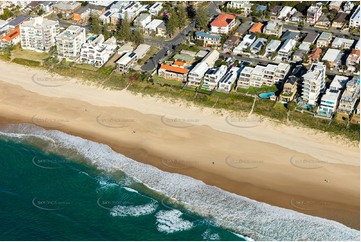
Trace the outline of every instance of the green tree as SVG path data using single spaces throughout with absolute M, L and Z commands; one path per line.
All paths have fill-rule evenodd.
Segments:
M 171 9 L 170 12 L 170 16 L 166 24 L 166 34 L 167 34 L 171 37 L 174 33 L 176 29 L 178 26 L 178 20 L 177 15 L 174 9 Z
M 111 34 L 108 30 L 109 26 L 108 28 L 108 24 L 105 23 L 103 26 L 102 33 L 104 35 L 104 39 L 107 39 L 111 37 Z
M 144 36 L 142 31 L 136 29 L 136 30 L 133 31 L 132 39 L 131 39 L 134 43 L 138 45 L 144 43 Z
M 124 19 L 121 20 L 120 28 L 119 29 L 117 33 L 117 38 L 120 40 L 124 40 L 129 41 L 131 39 L 132 35 L 131 29 L 130 27 L 130 23 L 128 19 L 127 13 L 125 13 Z
M 198 29 L 207 30 L 209 18 L 210 18 L 208 14 L 205 9 L 199 6 L 196 11 L 195 20 L 196 18 L 196 26 Z
M 92 32 L 97 35 L 99 35 L 102 31 L 101 22 L 98 16 L 94 15 L 92 16 L 91 16 L 89 20 L 91 28 L 91 32 Z
M 178 27 L 181 28 L 185 26 L 187 22 L 187 20 L 188 14 L 185 6 L 181 3 L 180 2 L 177 6 L 177 13 L 178 23 Z
M 0 19 L 5 20 L 6 20 L 14 15 L 12 11 L 7 8 L 3 10 L 3 14 L 1 16 L 0 14 Z

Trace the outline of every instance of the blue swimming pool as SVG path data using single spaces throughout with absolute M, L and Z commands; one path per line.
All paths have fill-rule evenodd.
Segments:
M 268 93 L 263 93 L 259 94 L 259 97 L 264 99 L 268 99 L 269 98 L 275 94 L 274 92 L 266 92 Z

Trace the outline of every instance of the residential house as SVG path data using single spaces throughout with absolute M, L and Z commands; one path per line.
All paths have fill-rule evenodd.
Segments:
M 239 71 L 241 69 L 238 67 L 232 67 L 221 79 L 219 82 L 217 89 L 218 91 L 229 92 L 230 92 L 235 85 L 237 80 Z
M 269 7 L 270 20 L 276 20 L 279 15 L 281 10 L 282 10 L 282 6 L 278 5 L 273 5 Z
M 86 5 L 88 6 L 91 12 L 91 15 L 99 16 L 105 13 L 107 9 L 106 8 L 106 7 L 100 5 L 96 5 L 88 3 L 90 4 Z
M 330 42 L 331 44 L 332 38 L 332 33 L 324 32 L 323 31 L 317 41 L 317 47 L 320 48 L 329 46 Z
M 298 11 L 294 8 L 289 6 L 284 6 L 280 12 L 280 13 L 278 17 L 278 19 L 282 20 L 283 21 L 288 21 L 292 15 L 296 13 Z
M 332 10 L 339 11 L 343 1 L 330 1 L 328 6 L 329 10 Z
M 267 25 L 266 26 L 262 32 L 268 35 L 274 35 L 278 37 L 280 37 L 282 34 L 282 29 L 283 25 L 281 21 L 278 20 L 274 21 L 268 21 Z
M 314 48 L 308 56 L 310 62 L 319 62 L 322 52 L 322 49 L 320 48 Z
M 250 67 L 246 66 L 248 67 L 245 67 L 241 70 L 238 81 L 237 88 L 249 88 L 250 86 L 250 81 L 252 73 L 254 68 Z
M 56 36 L 56 42 L 58 57 L 60 60 L 65 59 L 68 61 L 73 61 L 71 62 L 77 61 L 80 55 L 81 51 L 81 47 L 86 41 L 86 33 L 85 28 L 78 26 L 74 25 L 70 25 L 65 31 Z
M 73 13 L 73 20 L 80 24 L 87 23 L 89 18 L 90 18 L 91 14 L 91 10 L 88 5 L 87 5 L 80 8 Z
M 157 2 L 153 4 L 148 10 L 150 14 L 154 16 L 158 16 L 163 7 L 162 4 L 162 2 Z
M 338 49 L 334 49 L 330 48 L 330 50 L 329 48 L 324 56 L 323 55 L 322 61 L 327 61 L 329 64 L 331 69 L 332 68 L 337 67 L 339 66 L 341 62 L 341 58 L 343 53 L 339 50 Z
M 20 28 L 19 26 L 9 32 L 5 35 L 4 36 L 0 36 L 0 49 L 4 47 L 11 46 L 15 45 L 20 42 Z
M 133 67 L 137 60 L 137 56 L 135 52 L 134 51 L 130 51 L 125 54 L 118 60 L 116 62 L 116 70 L 121 73 L 126 73 Z
M 256 24 L 255 22 L 249 30 L 250 33 L 262 33 L 262 27 L 264 26 L 261 22 L 257 22 Z
M 295 76 L 290 76 L 286 81 L 284 85 L 283 89 L 280 95 L 279 100 L 282 103 L 287 103 L 293 101 L 295 98 L 296 97 L 299 80 L 299 78 Z
M 303 14 L 302 13 L 297 11 L 297 12 L 294 13 L 291 17 L 289 21 L 293 23 L 299 24 L 303 23 L 305 18 Z
M 152 15 L 145 13 L 143 13 L 139 15 L 134 21 L 134 26 L 138 27 L 142 29 L 144 29 L 148 23 L 149 24 L 152 21 L 151 16 Z
M 360 26 L 360 6 L 359 4 L 357 8 L 350 18 L 349 23 L 349 27 L 352 28 L 359 28 Z
M 239 45 L 234 48 L 233 51 L 234 54 L 239 54 L 243 52 L 248 48 L 255 42 L 256 38 L 254 35 L 249 34 L 245 36 L 244 37 Z
M 221 14 L 217 16 L 217 18 L 210 23 L 211 27 L 211 32 L 214 33 L 228 34 L 236 25 L 236 19 L 234 15 L 228 14 Z
M 215 50 L 213 50 L 207 54 L 202 60 L 201 62 L 200 62 L 189 72 L 188 77 L 188 85 L 199 86 L 204 76 L 208 69 L 213 67 L 215 63 L 215 62 L 219 57 L 219 52 Z
M 308 43 L 302 42 L 302 43 L 294 53 L 293 52 L 292 60 L 298 62 L 303 60 L 305 55 L 309 52 L 310 48 L 310 44 Z
M 354 2 L 350 1 L 346 1 L 344 4 L 343 9 L 344 12 L 349 13 L 350 13 L 352 9 L 353 9 L 355 5 Z
M 317 62 L 319 63 L 313 63 L 307 73 L 303 75 L 302 96 L 304 103 L 314 106 L 316 105 L 321 93 L 324 91 L 325 87 L 325 80 L 326 66 L 321 62 Z
M 41 1 L 39 5 L 40 9 L 42 9 L 44 11 L 45 15 L 50 14 L 52 11 L 53 13 L 53 8 L 54 2 L 46 1 L 42 1 L 42 3 Z
M 175 61 L 173 65 L 162 64 L 158 70 L 158 75 L 166 79 L 178 80 L 184 82 L 186 82 L 187 81 L 187 77 L 189 70 L 183 66 L 186 64 L 184 62 L 176 61 Z
M 329 19 L 327 15 L 322 15 L 319 19 L 314 26 L 318 28 L 328 29 L 331 25 L 331 21 Z
M 81 8 L 81 4 L 80 2 L 72 1 L 58 1 L 53 5 L 53 9 L 56 14 L 61 14 L 63 19 L 71 19 L 73 16 L 74 12 Z
M 164 21 L 162 20 L 157 19 L 153 19 L 152 21 L 145 26 L 145 33 L 148 33 L 146 34 L 151 35 L 164 36 L 163 29 Z
M 322 14 L 322 4 L 312 4 L 307 10 L 307 15 L 306 22 L 307 22 L 313 25 L 318 21 Z
M 298 40 L 300 36 L 300 31 L 290 30 L 286 30 L 288 31 L 285 31 L 281 38 L 282 41 L 289 40 Z
M 221 65 L 220 67 L 209 69 L 208 70 L 205 74 L 202 87 L 203 88 L 210 90 L 214 90 L 217 86 L 218 88 L 218 84 L 222 77 L 226 74 L 227 70 L 228 69 L 226 65 Z
M 356 65 L 360 63 L 360 50 L 353 49 L 349 55 L 348 56 L 346 61 L 346 65 L 348 69 L 348 71 L 355 72 L 356 70 Z
M 335 28 L 342 28 L 344 26 L 345 22 L 345 20 L 348 14 L 343 12 L 339 12 L 334 19 L 332 23 L 332 27 Z
M 143 59 L 146 55 L 149 50 L 150 50 L 151 46 L 146 44 L 141 44 L 139 45 L 138 45 L 136 49 L 135 48 L 134 52 L 136 55 L 137 60 Z
M 219 35 L 206 33 L 202 31 L 199 31 L 195 32 L 195 39 L 203 42 L 203 47 L 206 47 L 219 46 L 220 44 L 221 37 Z
M 252 54 L 256 54 L 260 52 L 260 51 L 267 41 L 267 39 L 263 38 L 258 38 L 250 47 L 250 51 Z
M 302 43 L 306 43 L 310 45 L 314 44 L 316 41 L 319 35 L 316 31 L 311 31 L 313 30 L 309 31 L 308 31 L 306 36 L 303 40 Z
M 234 1 L 230 1 L 227 6 L 228 8 L 235 9 L 240 9 L 241 11 L 241 15 L 247 17 L 251 12 L 251 8 L 253 4 L 248 1 L 236 0 Z
M 240 38 L 234 35 L 233 35 L 229 37 L 225 42 L 223 46 L 223 50 L 226 52 L 231 52 L 236 45 L 240 42 Z
M 355 76 L 350 80 L 346 83 L 346 87 L 341 97 L 337 111 L 337 112 L 342 113 L 344 113 L 350 115 L 355 111 L 357 101 L 359 100 L 360 96 L 360 78 Z
M 103 66 L 116 52 L 117 45 L 116 42 L 116 38 L 112 37 L 105 41 L 105 37 L 101 34 L 96 37 L 90 37 L 81 47 L 80 58 L 80 62 L 85 63 L 99 67 Z
M 269 56 L 273 54 L 271 53 L 275 53 L 281 44 L 281 41 L 279 40 L 274 40 L 272 39 L 268 44 L 266 47 L 266 55 Z
M 354 40 L 352 39 L 348 39 L 344 38 L 336 37 L 332 43 L 332 48 L 349 49 L 351 48 L 354 42 Z
M 289 40 L 286 40 L 279 50 L 278 52 L 277 59 L 284 60 L 284 61 L 288 61 L 293 51 L 293 48 L 296 46 L 297 42 L 298 41 L 291 39 L 287 39 Z
M 21 46 L 22 48 L 39 52 L 49 52 L 51 48 L 56 44 L 55 38 L 59 33 L 59 22 L 51 20 L 45 19 L 42 17 L 37 17 L 27 21 L 23 22 L 20 26 L 20 32 Z

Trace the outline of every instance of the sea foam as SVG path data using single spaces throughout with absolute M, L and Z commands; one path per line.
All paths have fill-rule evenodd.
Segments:
M 292 210 L 276 207 L 228 192 L 222 190 L 216 187 L 207 185 L 200 181 L 183 175 L 164 172 L 152 166 L 135 161 L 113 151 L 109 146 L 66 134 L 59 131 L 46 130 L 33 125 L 24 124 L 14 126 L 10 125 L 2 131 L 6 133 L 34 135 L 56 141 L 51 143 L 55 151 L 57 148 L 73 150 L 89 160 L 99 168 L 109 172 L 117 170 L 121 170 L 132 178 L 165 195 L 183 203 L 187 209 L 202 216 L 211 218 L 217 225 L 256 240 L 336 240 L 340 241 L 347 240 L 360 241 L 360 232 L 335 221 L 303 214 Z M 115 208 L 114 213 L 119 210 Z

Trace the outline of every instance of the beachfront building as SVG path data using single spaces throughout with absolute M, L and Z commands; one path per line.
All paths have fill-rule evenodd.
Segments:
M 220 41 L 221 39 L 220 35 L 206 33 L 202 31 L 199 31 L 195 32 L 195 39 L 203 42 L 203 47 L 207 47 L 218 46 L 220 45 Z
M 318 21 L 322 14 L 322 4 L 312 4 L 307 10 L 307 16 L 306 21 L 311 24 L 313 25 Z
M 289 40 L 286 40 L 279 50 L 278 52 L 277 59 L 279 60 L 288 61 L 293 51 L 293 48 L 296 46 L 297 42 L 298 41 L 291 39 L 287 39 Z
M 332 40 L 332 33 L 324 32 L 323 31 L 317 41 L 317 47 L 319 48 L 328 47 Z
M 360 81 L 359 77 L 354 76 L 351 80 L 346 83 L 346 88 L 341 97 L 339 105 L 337 112 L 343 113 L 349 115 L 353 113 L 356 107 L 357 100 L 359 99 L 360 95 Z
M 282 103 L 287 103 L 293 101 L 295 98 L 297 93 L 298 81 L 300 79 L 294 76 L 290 76 L 285 83 L 281 95 L 280 93 L 279 101 Z
M 341 84 L 346 82 L 348 78 L 343 76 L 335 76 L 335 77 L 331 83 L 329 89 L 327 89 L 325 94 L 322 96 L 320 104 L 317 111 L 317 114 L 321 116 L 331 117 L 334 113 L 336 110 L 338 106 L 342 88 L 343 88 L 343 84 Z
M 225 92 L 229 92 L 235 87 L 238 74 L 240 68 L 238 67 L 232 67 L 221 79 L 219 82 L 217 89 L 219 91 Z
M 186 67 L 185 69 L 185 63 L 180 61 L 175 61 L 172 65 L 164 64 L 161 65 L 158 71 L 158 75 L 166 79 L 178 80 L 184 82 L 188 81 L 187 80 L 187 76 L 189 71 Z
M 87 42 L 82 45 L 81 49 L 80 58 L 80 62 L 85 63 L 87 63 L 96 67 L 100 67 L 104 65 L 109 59 L 109 58 L 115 54 L 117 46 L 116 42 L 116 38 L 112 37 L 105 41 L 104 36 L 101 34 L 96 37 L 90 37 Z
M 349 23 L 349 27 L 352 28 L 359 28 L 360 26 L 360 4 L 350 18 Z
M 21 46 L 22 48 L 39 52 L 50 52 L 51 47 L 55 46 L 55 38 L 59 33 L 59 22 L 57 21 L 49 20 L 42 17 L 37 17 L 27 21 L 23 22 L 20 26 L 20 34 Z
M 317 62 L 319 63 L 313 63 L 307 73 L 303 75 L 302 96 L 304 103 L 315 106 L 316 105 L 318 100 L 321 93 L 325 88 L 325 80 L 326 66 L 321 62 Z
M 348 39 L 344 38 L 336 37 L 332 43 L 331 47 L 333 48 L 342 49 L 350 49 L 352 46 L 354 42 L 354 40 L 352 39 Z
M 236 25 L 236 19 L 234 15 L 228 14 L 221 14 L 217 16 L 217 18 L 210 23 L 211 27 L 211 31 L 209 32 L 213 33 L 228 34 Z
M 137 60 L 137 57 L 135 52 L 134 51 L 130 51 L 126 53 L 117 61 L 116 62 L 116 70 L 120 72 L 121 73 L 126 73 L 133 67 Z
M 343 53 L 340 50 L 336 49 L 330 49 L 332 48 L 328 49 L 325 55 L 323 56 L 322 61 L 325 62 L 327 61 L 329 64 L 330 68 L 338 67 L 339 66 L 341 62 L 341 58 Z
M 209 69 L 206 73 L 204 77 L 202 88 L 209 89 L 207 90 L 212 90 L 216 88 L 217 87 L 219 82 L 224 75 L 226 74 L 227 70 L 227 66 L 225 65 L 221 65 L 220 67 L 216 68 Z
M 244 37 L 239 45 L 234 48 L 233 51 L 234 54 L 239 54 L 243 52 L 248 48 L 255 42 L 256 38 L 254 35 L 249 34 L 245 36 Z
M 149 45 L 145 44 L 142 44 L 138 45 L 136 49 L 134 51 L 136 55 L 137 60 L 143 59 L 146 55 L 150 49 L 152 47 Z
M 201 62 L 200 62 L 189 72 L 188 77 L 188 85 L 199 86 L 204 76 L 208 69 L 213 67 L 220 54 L 217 50 L 213 50 L 207 54 L 203 59 Z
M 283 25 L 281 21 L 277 20 L 275 21 L 268 21 L 268 22 L 263 31 L 264 34 L 270 35 L 274 35 L 278 37 L 280 37 L 282 35 L 282 31 Z
M 78 26 L 74 25 L 70 25 L 65 31 L 56 36 L 56 42 L 58 57 L 60 60 L 65 59 L 68 61 L 76 62 L 79 57 L 81 52 L 81 48 L 84 43 L 86 42 L 86 37 L 85 28 Z

